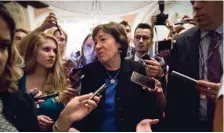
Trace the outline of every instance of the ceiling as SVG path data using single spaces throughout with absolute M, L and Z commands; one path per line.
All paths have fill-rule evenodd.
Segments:
M 103 15 L 112 15 L 124 13 L 139 9 L 144 7 L 156 1 L 151 1 L 147 0 L 149 1 L 97 1 L 99 4 L 101 8 L 101 11 Z M 93 1 L 42 1 L 42 2 L 47 4 L 50 6 L 56 7 L 61 9 L 64 10 L 76 13 L 84 14 L 88 14 L 93 11 L 94 7 L 96 8 L 96 6 L 93 6 L 93 2 L 95 1 L 96 3 L 96 0 Z

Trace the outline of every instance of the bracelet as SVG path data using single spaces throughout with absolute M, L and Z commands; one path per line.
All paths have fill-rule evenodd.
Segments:
M 70 128 L 66 129 L 61 129 L 58 127 L 57 120 L 53 126 L 53 130 L 57 131 L 58 132 L 67 132 L 69 129 Z
M 56 122 L 53 126 L 53 131 L 56 132 L 62 132 L 64 131 L 60 130 L 56 124 Z

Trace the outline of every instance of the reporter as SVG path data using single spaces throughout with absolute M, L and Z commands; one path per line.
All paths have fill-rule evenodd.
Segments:
M 18 89 L 18 85 L 17 85 L 19 80 L 22 76 L 23 73 L 19 65 L 17 60 L 21 58 L 16 48 L 15 44 L 12 43 L 13 37 L 14 37 L 15 23 L 12 17 L 5 7 L 0 2 L 0 65 L 0 103 L 0 131 L 11 132 L 19 131 L 24 132 L 28 131 L 30 132 L 34 131 L 36 132 L 40 131 L 39 125 L 36 117 L 34 104 L 31 98 L 27 94 L 21 93 Z
M 77 96 L 70 101 L 65 107 L 63 111 L 61 113 L 59 117 L 55 123 L 53 127 L 53 131 L 58 132 L 58 131 L 63 132 L 69 131 L 69 129 L 72 123 L 75 122 L 82 120 L 85 117 L 97 107 L 97 105 L 100 101 L 100 97 L 95 96 L 93 101 L 88 99 L 93 95 L 93 93 L 89 93 L 89 94 L 78 96 Z
M 69 87 L 66 80 L 65 75 L 61 61 L 61 57 L 59 49 L 60 49 L 58 44 L 55 38 L 45 33 L 37 33 L 31 35 L 27 46 L 27 50 L 24 57 L 25 63 L 24 75 L 21 80 L 19 85 L 21 90 L 25 93 L 29 93 L 31 89 L 36 88 L 36 90 L 41 91 L 43 95 L 47 95 L 55 93 L 59 93 L 59 97 L 50 98 L 46 99 L 43 103 L 38 104 L 38 112 L 40 120 L 44 119 L 47 123 L 41 124 L 45 122 L 40 122 L 41 127 L 45 127 L 44 130 L 52 126 L 52 122 L 47 122 L 48 121 L 47 117 L 50 117 L 54 121 L 56 120 L 61 111 L 70 99 L 76 95 L 76 91 Z
M 217 89 L 218 83 L 220 83 L 222 73 L 223 73 L 223 28 L 223 1 L 196 1 L 192 0 L 191 2 L 192 4 L 194 19 L 197 25 L 181 34 L 176 38 L 176 42 L 170 56 L 170 67 L 169 71 L 170 73 L 174 70 L 184 74 L 197 80 L 208 80 L 209 82 L 204 81 L 200 81 L 200 85 L 199 89 L 195 88 L 195 85 L 191 84 L 187 84 L 175 78 L 169 77 L 167 92 L 167 100 L 166 113 L 167 127 L 169 131 L 198 131 L 203 132 L 212 131 L 213 121 L 214 107 L 215 103 L 212 97 L 217 95 Z M 200 92 L 207 94 L 206 99 Z M 210 90 L 206 89 L 211 86 Z M 218 47 L 215 47 L 218 43 Z M 199 17 L 202 15 L 204 17 Z
M 81 50 L 81 56 L 77 64 L 78 64 L 78 67 L 82 67 L 93 62 L 97 60 L 96 54 L 94 50 L 94 42 L 92 38 L 92 35 L 90 34 L 88 34 L 85 38 L 82 45 Z

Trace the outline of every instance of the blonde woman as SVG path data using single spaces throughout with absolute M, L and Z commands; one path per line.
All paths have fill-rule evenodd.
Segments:
M 55 37 L 58 43 L 60 51 L 62 58 L 65 56 L 66 47 L 67 45 L 67 41 L 68 37 L 66 32 L 61 28 L 57 29 L 59 28 L 54 27 L 53 28 L 46 30 L 46 33 L 51 35 Z
M 75 64 L 74 63 L 74 62 L 69 59 L 67 59 L 65 58 L 65 54 L 67 43 L 67 39 L 68 37 L 66 32 L 60 27 L 59 29 L 55 27 L 53 27 L 45 31 L 46 33 L 51 35 L 55 37 L 58 43 L 60 51 L 63 67 L 64 72 L 65 70 L 66 76 L 67 77 L 68 77 L 70 73 L 72 68 L 77 65 Z M 50 14 L 50 16 L 53 15 L 55 14 Z
M 46 32 L 46 33 L 51 35 L 55 37 L 60 48 L 59 47 L 62 57 L 64 57 L 65 52 L 67 44 L 68 37 L 66 32 L 60 27 L 60 33 L 56 25 L 56 21 L 57 19 L 55 14 L 53 13 L 49 13 L 49 15 L 45 18 L 44 22 L 27 36 L 23 39 L 22 40 L 19 45 L 20 45 L 19 51 L 22 57 L 24 58 L 28 43 L 30 40 L 31 36 L 39 32 Z
M 57 118 L 60 112 L 71 98 L 71 97 L 75 95 L 75 91 L 68 87 L 62 65 L 61 61 L 61 57 L 58 45 L 56 39 L 52 36 L 48 35 L 44 33 L 36 33 L 30 37 L 30 38 L 24 58 L 25 60 L 25 66 L 24 71 L 25 73 L 20 83 L 20 89 L 24 92 L 29 93 L 36 89 L 43 93 L 43 95 L 47 95 L 55 93 L 59 93 L 59 97 L 51 98 L 40 104 L 39 105 L 38 114 L 39 114 L 38 118 L 40 126 L 44 130 L 49 129 L 53 123 Z
M 21 93 L 18 89 L 18 85 L 17 85 L 19 80 L 22 76 L 22 71 L 17 63 L 20 58 L 21 58 L 17 51 L 15 46 L 12 42 L 14 34 L 15 27 L 15 23 L 12 17 L 3 5 L 0 2 L 0 132 L 13 132 L 17 131 L 26 132 L 36 132 L 40 131 L 39 129 L 38 122 L 36 116 L 34 112 L 34 104 L 31 99 L 27 94 Z

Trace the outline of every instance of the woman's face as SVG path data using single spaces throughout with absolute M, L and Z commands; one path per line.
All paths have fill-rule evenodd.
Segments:
M 118 50 L 119 45 L 116 41 L 114 37 L 110 34 L 104 33 L 101 29 L 96 35 L 94 39 L 96 53 L 99 61 L 102 63 L 107 63 L 111 60 L 117 56 L 120 56 Z
M 49 69 L 53 67 L 55 63 L 56 59 L 57 52 L 57 48 L 56 44 L 53 40 L 49 39 L 46 39 L 46 40 L 42 45 L 38 47 L 36 59 L 37 64 L 47 69 Z
M 54 35 L 54 36 L 57 40 L 58 44 L 60 48 L 59 48 L 62 56 L 64 55 L 62 55 L 65 51 L 66 47 L 66 39 L 65 35 L 61 30 L 62 35 L 60 35 L 59 31 L 56 31 Z
M 0 77 L 1 77 L 3 72 L 4 72 L 5 67 L 7 63 L 8 58 L 9 54 L 8 56 L 8 51 L 10 47 L 11 43 L 10 31 L 7 24 L 6 25 L 6 21 L 1 17 L 0 18 Z
M 94 49 L 94 42 L 91 36 L 89 37 L 88 38 L 84 44 L 83 49 L 83 53 L 85 58 L 86 64 L 88 64 L 92 62 L 96 59 L 96 55 Z
M 84 48 L 94 47 L 92 46 L 94 46 L 94 42 L 92 38 L 92 36 L 89 36 L 85 43 L 84 44 Z

